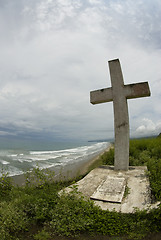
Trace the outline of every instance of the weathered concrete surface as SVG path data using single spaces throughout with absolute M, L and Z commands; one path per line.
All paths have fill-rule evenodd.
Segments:
M 114 61 L 110 61 L 109 64 L 110 73 L 111 77 L 111 81 L 113 92 L 113 96 L 114 116 L 115 136 L 115 149 L 114 164 L 115 170 L 128 170 L 129 166 L 129 120 L 128 111 L 127 100 L 124 93 L 124 84 L 123 77 L 120 64 L 118 60 Z
M 151 205 L 151 199 L 150 194 L 151 196 L 150 190 L 148 176 L 147 178 L 146 172 L 147 168 L 145 166 L 139 167 L 130 167 L 128 171 L 114 171 L 114 167 L 110 166 L 102 166 L 93 170 L 81 180 L 76 183 L 78 189 L 82 194 L 88 198 L 90 198 L 97 189 L 102 183 L 104 181 L 107 179 L 107 176 L 111 178 L 125 178 L 126 182 L 126 186 L 129 188 L 129 192 L 126 197 L 124 197 L 121 203 L 108 202 L 104 201 L 96 200 L 92 200 L 95 204 L 99 206 L 104 210 L 114 210 L 114 209 L 119 212 L 119 211 L 125 213 L 131 213 L 137 208 L 141 210 L 146 209 L 150 208 L 149 207 L 153 208 L 153 205 Z M 65 188 L 67 192 L 71 191 L 71 188 Z
M 114 115 L 115 137 L 115 155 L 114 160 L 115 170 L 128 170 L 129 166 L 129 119 L 128 112 L 127 99 L 142 97 L 150 96 L 150 92 L 149 87 L 147 82 L 134 84 L 124 85 L 124 81 L 120 64 L 119 59 L 114 59 L 116 60 L 109 61 L 109 65 L 111 80 L 112 87 L 98 90 L 90 92 L 90 102 L 93 104 L 97 104 L 106 102 L 113 101 L 114 111 Z
M 98 187 L 94 193 L 90 196 L 91 199 L 104 201 L 109 202 L 121 203 L 125 192 L 126 185 L 126 181 L 124 177 L 112 177 L 108 176 Z

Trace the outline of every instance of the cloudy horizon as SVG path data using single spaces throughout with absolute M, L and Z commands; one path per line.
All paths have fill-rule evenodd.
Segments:
M 148 81 L 151 92 L 151 97 L 128 100 L 131 137 L 155 135 L 161 133 L 161 104 L 159 104 L 161 95 L 161 24 L 161 2 L 157 0 L 150 1 L 136 0 L 89 0 L 85 1 L 79 0 L 0 0 L 0 50 L 1 54 L 0 61 L 0 137 L 48 138 L 56 140 L 81 140 L 108 139 L 114 137 L 113 110 L 112 102 L 94 106 L 90 104 L 89 95 L 90 91 L 110 87 L 111 85 L 108 64 L 109 60 L 120 58 L 125 84 Z

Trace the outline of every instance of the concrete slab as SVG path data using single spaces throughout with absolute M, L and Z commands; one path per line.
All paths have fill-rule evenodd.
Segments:
M 126 183 L 125 178 L 121 177 L 110 177 L 108 176 L 98 187 L 94 193 L 90 196 L 91 199 L 104 201 L 109 202 L 114 202 L 121 203 L 122 199 L 123 199 Z
M 87 175 L 82 179 L 76 183 L 79 191 L 85 196 L 89 198 L 96 192 L 98 188 L 101 189 L 100 185 L 107 180 L 107 176 L 112 179 L 116 178 L 120 178 L 125 179 L 126 183 L 126 187 L 129 189 L 128 193 L 126 197 L 123 197 L 122 201 L 120 203 L 103 201 L 99 200 L 93 200 L 96 205 L 100 206 L 103 210 L 107 210 L 107 209 L 111 211 L 114 210 L 120 212 L 118 211 L 125 213 L 131 213 L 137 208 L 141 210 L 146 209 L 148 209 L 151 204 L 151 195 L 148 178 L 146 174 L 146 170 L 147 170 L 146 166 L 136 167 L 129 167 L 129 171 L 114 171 L 114 167 L 112 166 L 102 166 L 93 170 Z M 72 189 L 68 187 L 65 191 L 69 192 Z

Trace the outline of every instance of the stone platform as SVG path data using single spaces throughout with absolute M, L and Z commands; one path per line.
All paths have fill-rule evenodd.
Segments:
M 96 205 L 100 206 L 103 210 L 107 210 L 107 209 L 111 211 L 115 209 L 115 211 L 126 213 L 131 213 L 137 208 L 141 210 L 150 208 L 152 207 L 151 202 L 151 195 L 148 178 L 146 174 L 146 170 L 147 170 L 146 166 L 133 167 L 129 167 L 129 171 L 114 171 L 114 166 L 102 166 L 93 170 L 87 175 L 82 179 L 76 183 L 79 192 L 80 192 L 85 196 L 93 200 Z M 69 192 L 72 189 L 68 187 L 65 191 Z

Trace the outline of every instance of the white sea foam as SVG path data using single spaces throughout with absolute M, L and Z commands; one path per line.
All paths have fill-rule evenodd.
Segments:
M 19 155 L 17 154 L 11 154 L 6 156 L 10 157 L 17 157 Z
M 53 150 L 48 151 L 44 150 L 40 151 L 32 151 L 18 150 L 0 151 L 1 161 L 0 159 L 0 164 L 5 165 L 9 168 L 8 169 L 9 175 L 15 175 L 22 174 L 25 170 L 30 170 L 34 167 L 38 166 L 42 169 L 43 168 L 57 167 L 61 167 L 68 164 L 76 162 L 80 162 L 89 159 L 89 157 L 93 157 L 94 156 L 105 149 L 106 149 L 109 144 L 104 142 L 105 143 L 100 142 L 102 143 L 97 143 L 89 145 L 86 145 L 74 148 L 59 150 Z
M 30 159 L 24 159 L 24 163 L 25 162 L 31 163 L 33 161 Z
M 47 162 L 45 163 L 41 163 L 38 165 L 35 163 L 32 164 L 32 168 L 40 167 L 38 168 L 42 169 L 48 168 L 61 166 L 64 164 L 62 163 L 51 163 Z
M 11 176 L 20 175 L 24 173 L 23 171 L 13 166 L 8 166 L 8 168 L 4 170 L 8 173 L 8 176 Z M 0 178 L 2 175 L 2 173 L 0 173 Z
M 0 162 L 4 165 L 6 165 L 11 164 L 9 162 L 4 160 L 0 160 Z
M 60 151 L 30 151 L 30 154 L 33 155 L 40 155 L 51 154 L 59 152 Z

